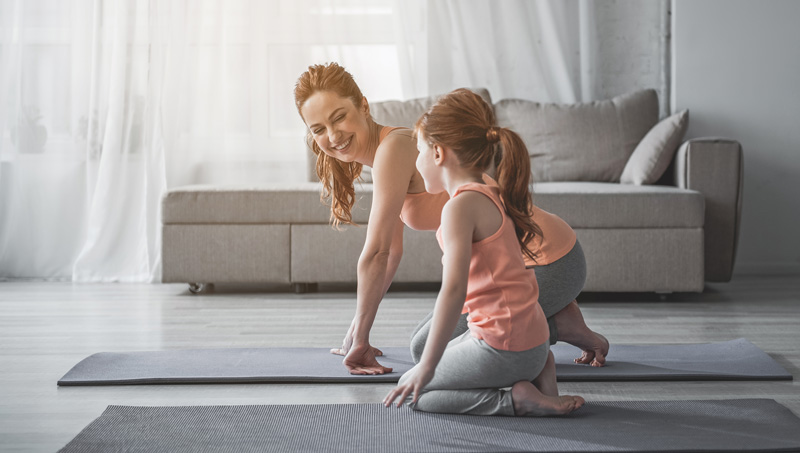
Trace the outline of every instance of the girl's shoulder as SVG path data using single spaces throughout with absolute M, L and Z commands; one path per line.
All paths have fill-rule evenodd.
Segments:
M 504 213 L 497 201 L 491 194 L 493 190 L 489 185 L 488 191 L 481 187 L 464 188 L 446 203 L 442 213 L 442 225 L 457 225 L 461 228 L 466 228 L 472 231 L 472 242 L 479 242 L 497 233 L 502 228 L 504 221 Z
M 478 218 L 490 212 L 497 210 L 495 198 L 494 194 L 495 190 L 490 186 L 479 184 L 469 184 L 459 188 L 454 195 L 445 205 L 443 212 L 446 210 L 454 216 L 463 217 Z

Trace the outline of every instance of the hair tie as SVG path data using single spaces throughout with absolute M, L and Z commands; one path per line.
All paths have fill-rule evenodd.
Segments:
M 492 127 L 489 127 L 486 133 L 486 138 L 488 142 L 492 144 L 498 142 L 500 139 L 499 132 L 500 128 L 494 126 L 490 126 Z

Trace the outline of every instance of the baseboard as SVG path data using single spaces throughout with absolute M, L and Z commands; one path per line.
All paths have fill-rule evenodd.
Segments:
M 736 263 L 734 270 L 734 276 L 739 275 L 800 275 L 800 263 L 782 262 L 745 262 L 741 263 Z

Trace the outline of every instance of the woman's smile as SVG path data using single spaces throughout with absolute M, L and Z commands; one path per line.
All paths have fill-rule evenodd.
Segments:
M 336 145 L 330 144 L 330 148 L 337 152 L 338 153 L 342 153 L 349 148 L 350 143 L 351 144 L 353 138 L 352 136 L 339 145 Z

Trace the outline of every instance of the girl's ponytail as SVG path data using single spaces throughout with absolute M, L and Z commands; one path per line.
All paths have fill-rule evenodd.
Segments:
M 501 146 L 501 157 L 497 166 L 496 179 L 500 188 L 508 215 L 514 222 L 516 234 L 522 250 L 526 256 L 535 261 L 536 253 L 528 248 L 527 244 L 531 244 L 534 237 L 542 235 L 541 228 L 534 222 L 530 188 L 531 178 L 530 160 L 526 146 L 519 135 L 510 129 L 490 127 L 487 133 L 487 137 L 490 141 L 496 135 Z

